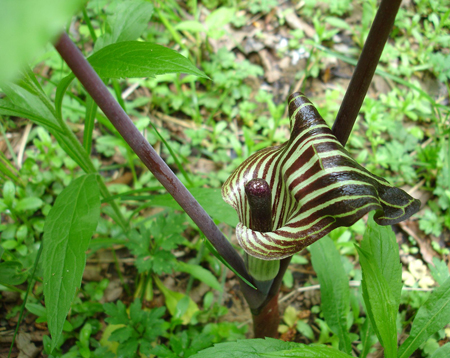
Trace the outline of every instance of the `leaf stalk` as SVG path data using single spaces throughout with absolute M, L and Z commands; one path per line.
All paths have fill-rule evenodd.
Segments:
M 246 269 L 242 259 L 205 211 L 143 136 L 122 108 L 110 93 L 98 75 L 66 33 L 63 33 L 55 45 L 56 49 L 72 71 L 106 116 L 146 166 L 193 220 L 220 254 L 240 275 L 251 281 L 251 278 Z

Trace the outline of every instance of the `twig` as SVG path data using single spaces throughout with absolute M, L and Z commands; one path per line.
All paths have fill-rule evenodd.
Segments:
M 22 167 L 24 152 L 29 135 L 32 127 L 32 123 L 28 123 L 25 128 L 24 132 L 22 136 L 19 148 L 17 159 L 17 165 L 19 169 Z
M 422 180 L 409 190 L 408 189 L 408 194 L 412 196 L 417 190 L 423 186 L 424 183 L 425 185 L 426 179 L 422 179 Z
M 141 85 L 140 81 L 134 83 L 130 86 L 123 92 L 121 96 L 124 100 L 132 93 Z

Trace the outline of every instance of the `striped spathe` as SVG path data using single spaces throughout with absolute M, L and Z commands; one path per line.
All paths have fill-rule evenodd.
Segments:
M 292 255 L 321 238 L 337 227 L 350 226 L 371 210 L 376 210 L 374 218 L 379 225 L 391 225 L 406 219 L 418 211 L 420 207 L 420 201 L 411 197 L 404 191 L 392 186 L 385 180 L 372 174 L 356 162 L 338 141 L 311 102 L 301 93 L 294 93 L 288 99 L 291 134 L 289 140 L 282 145 L 262 149 L 245 160 L 229 177 L 222 188 L 222 195 L 225 201 L 236 209 L 240 221 L 236 228 L 236 236 L 241 246 L 249 255 L 265 260 L 278 260 Z M 272 190 L 272 223 L 273 231 L 264 233 L 251 230 L 250 213 L 245 193 L 245 184 L 255 178 L 265 179 Z

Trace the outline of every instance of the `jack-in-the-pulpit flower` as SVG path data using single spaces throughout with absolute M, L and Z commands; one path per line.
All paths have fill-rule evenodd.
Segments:
M 240 221 L 236 228 L 236 236 L 241 246 L 249 255 L 265 260 L 278 260 L 290 256 L 316 241 L 338 227 L 352 225 L 369 211 L 376 210 L 374 218 L 379 225 L 391 225 L 406 219 L 418 211 L 421 203 L 400 189 L 392 186 L 385 180 L 372 174 L 356 162 L 338 141 L 310 101 L 302 93 L 293 93 L 288 100 L 291 133 L 289 141 L 279 146 L 270 147 L 256 152 L 240 165 L 227 180 L 222 189 L 222 195 L 225 201 L 236 209 Z M 245 184 L 253 178 L 261 178 L 266 180 L 272 190 L 272 225 L 273 231 L 264 233 L 251 230 L 250 214 L 245 192 Z

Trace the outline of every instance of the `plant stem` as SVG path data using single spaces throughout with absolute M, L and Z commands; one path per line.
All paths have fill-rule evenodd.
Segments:
M 278 328 L 280 320 L 279 310 L 278 303 L 278 293 L 269 300 L 257 315 L 252 312 L 253 323 L 254 327 L 254 338 L 263 338 L 265 337 L 278 338 Z
M 373 23 L 347 90 L 332 129 L 333 132 L 342 145 L 345 146 L 357 117 L 381 56 L 384 47 L 394 23 L 396 15 L 400 6 L 401 0 L 382 0 Z
M 246 269 L 242 259 L 223 235 L 210 217 L 156 152 L 135 126 L 128 116 L 110 93 L 100 78 L 65 32 L 54 46 L 72 71 L 106 116 L 146 166 L 193 220 L 222 257 L 241 275 L 250 281 L 251 278 Z

